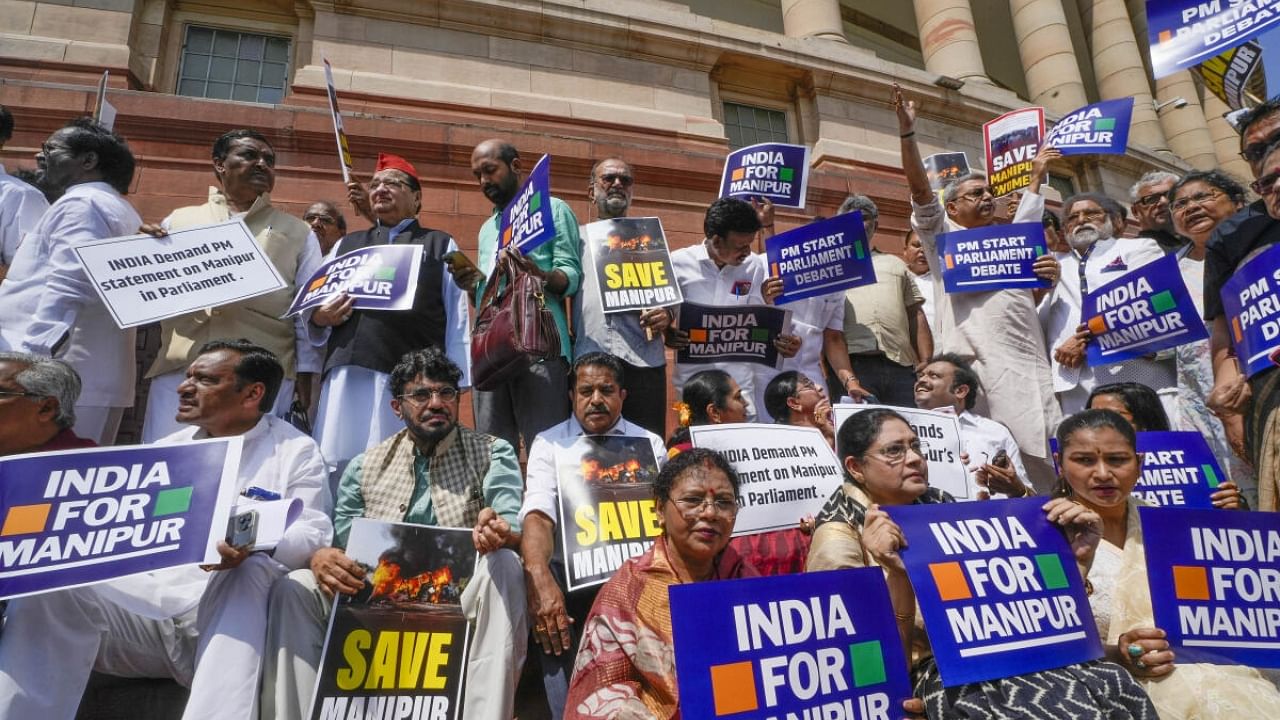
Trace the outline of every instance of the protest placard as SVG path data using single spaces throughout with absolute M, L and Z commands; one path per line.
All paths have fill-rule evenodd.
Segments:
M 343 184 L 345 185 L 351 182 L 351 173 L 354 167 L 348 141 L 338 105 L 336 90 L 331 66 L 326 57 L 323 61 L 329 106 L 343 178 Z
M 1223 286 L 1221 293 L 1225 315 L 1229 321 L 1234 348 L 1242 370 L 1249 377 L 1280 364 L 1280 244 L 1275 244 L 1263 250 L 1243 263 Z
M 169 444 L 69 450 L 12 456 L 0 459 L 0 599 L 79 586 L 177 566 L 221 561 L 215 545 L 226 536 L 229 513 L 234 503 L 242 439 L 237 437 Z
M 928 462 L 929 474 L 929 485 L 951 494 L 957 500 L 977 500 L 980 489 L 973 481 L 960 458 L 961 446 L 959 425 L 954 413 L 882 405 L 841 403 L 834 406 L 833 410 L 837 432 L 837 456 L 843 459 L 844 455 L 839 444 L 839 430 L 850 417 L 859 412 L 871 409 L 884 409 L 891 410 L 904 417 L 917 435 Z
M 1198 432 L 1184 431 L 1147 431 L 1137 433 L 1137 451 L 1143 454 L 1143 471 L 1133 491 L 1134 496 L 1158 506 L 1176 506 L 1192 508 L 1213 508 L 1211 496 L 1227 479 L 1203 435 Z
M 962 152 L 946 152 L 932 154 L 922 159 L 930 185 L 941 203 L 943 190 L 948 183 L 971 172 L 966 153 Z
M 737 720 L 761 720 L 839 718 L 851 720 L 884 720 L 900 717 L 901 702 L 911 696 L 907 666 L 882 571 L 877 568 L 857 568 L 792 575 L 670 585 L 669 590 L 680 711 L 684 718 L 712 718 L 731 715 Z
M 986 170 L 989 183 L 995 196 L 1000 197 L 1029 186 L 1032 170 L 1032 161 L 1038 153 L 1044 133 L 1044 109 L 1039 107 L 1030 107 L 1009 112 L 983 124 L 984 144 L 986 151 Z
M 817 515 L 827 499 L 841 484 L 843 476 L 841 465 L 820 431 L 815 428 L 746 423 L 694 426 L 688 428 L 693 446 L 719 451 L 730 462 L 740 479 L 740 506 L 733 534 L 739 536 L 795 527 L 799 519 L 807 515 Z
M 555 455 L 562 547 L 564 551 L 568 587 L 570 591 L 601 584 L 608 580 L 627 559 L 643 554 L 661 532 L 652 487 L 660 468 L 648 437 L 604 436 L 585 436 L 568 448 L 557 448 Z
M 1092 336 L 1088 344 L 1086 356 L 1089 366 L 1099 366 L 1144 356 L 1165 349 L 1206 339 L 1208 334 L 1180 272 L 1176 255 L 1168 254 L 1135 269 L 1090 291 L 1084 298 L 1082 315 Z
M 742 148 L 727 155 L 722 175 L 720 197 L 757 198 L 769 198 L 775 206 L 801 208 L 805 207 L 809 165 L 809 150 L 808 146 L 779 143 L 763 143 Z
M 1255 39 L 1228 50 L 1197 65 L 1193 70 L 1201 79 L 1205 88 L 1235 111 L 1250 105 L 1260 104 L 1267 95 L 1265 74 L 1254 71 L 1262 65 L 1262 47 Z
M 792 311 L 765 305 L 707 306 L 686 302 L 679 307 L 678 328 L 689 333 L 689 344 L 676 352 L 677 362 L 683 364 L 717 364 L 727 362 L 748 362 L 778 368 L 783 360 L 773 344 L 777 337 L 790 332 Z
M 585 246 L 590 265 L 596 272 L 603 313 L 634 311 L 679 304 L 684 300 L 676 279 L 669 251 L 660 220 L 655 217 L 644 218 L 618 218 L 589 223 L 585 228 Z
M 304 286 L 300 287 L 286 315 L 291 315 L 322 305 L 341 293 L 346 293 L 352 300 L 352 307 L 356 309 L 398 311 L 411 310 L 418 290 L 418 280 L 424 246 L 416 244 L 397 245 L 373 245 L 348 252 L 323 263 Z
M 315 694 L 308 717 L 312 720 L 336 720 L 350 718 L 425 718 L 448 720 L 461 717 L 464 678 L 468 658 L 470 627 L 460 603 L 462 592 L 473 576 L 477 560 L 470 530 L 395 523 L 358 518 L 352 521 L 346 554 L 366 571 L 365 586 L 353 596 L 341 595 L 333 607 L 318 673 Z
M 781 304 L 816 296 L 825 295 L 876 282 L 875 272 L 861 212 L 856 211 L 806 225 L 765 239 L 766 251 L 771 275 L 783 280 L 783 294 L 774 301 Z
M 912 584 L 944 685 L 948 687 L 1050 669 L 1099 658 L 1103 653 L 1078 566 L 1063 533 L 1044 515 L 1044 498 L 963 503 L 882 507 L 902 529 L 908 546 L 900 552 Z
M 1266 2 L 1243 2 L 1236 0 L 1146 0 L 1146 11 L 1152 75 L 1158 79 L 1198 64 L 1256 37 L 1280 20 L 1280 16 L 1273 4 Z
M 498 249 L 513 247 L 527 254 L 543 243 L 555 237 L 556 233 L 551 205 L 549 166 L 551 157 L 544 154 L 530 172 L 510 203 L 502 210 Z
M 1043 226 L 1038 222 L 1003 224 L 998 224 L 939 234 L 937 240 L 945 291 L 949 293 L 981 292 L 1005 289 L 1030 289 L 1050 287 L 1050 283 L 1033 272 L 1035 260 L 1046 253 Z
M 1139 507 L 1155 625 L 1164 631 L 1180 662 L 1206 662 L 1280 669 L 1280 514 Z
M 97 293 L 119 327 L 128 328 L 262 295 L 285 287 L 286 283 L 240 218 L 220 223 L 173 231 L 162 237 L 139 235 L 106 239 L 75 245 L 74 249 Z
M 1071 112 L 1056 123 L 1046 136 L 1044 143 L 1058 149 L 1064 155 L 1093 154 L 1124 154 L 1127 150 L 1127 144 L 1134 101 L 1133 96 L 1090 104 Z

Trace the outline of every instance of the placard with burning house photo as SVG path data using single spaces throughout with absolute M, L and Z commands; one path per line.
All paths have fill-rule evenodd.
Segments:
M 568 590 L 572 591 L 606 582 L 626 560 L 645 553 L 661 531 L 651 485 L 660 470 L 650 442 L 646 437 L 585 436 L 571 447 L 558 449 L 556 459 L 559 491 L 561 540 L 566 562 Z
M 462 689 L 471 629 L 461 606 L 462 593 L 473 576 L 477 557 L 470 530 L 396 523 L 360 518 L 353 520 L 346 554 L 366 570 L 366 586 L 353 596 L 342 596 L 332 610 L 310 719 L 360 717 L 435 718 L 461 718 Z
M 586 226 L 586 247 L 590 266 L 595 274 L 603 311 L 609 313 L 641 310 L 680 304 L 684 298 L 676 281 L 668 246 L 660 220 L 655 217 L 601 220 Z

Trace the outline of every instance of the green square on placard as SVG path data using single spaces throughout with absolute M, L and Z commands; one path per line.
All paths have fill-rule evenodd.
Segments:
M 1178 305 L 1173 297 L 1171 291 L 1166 290 L 1152 296 L 1150 302 L 1154 311 L 1158 313 L 1163 313 L 1173 309 Z
M 856 259 L 860 260 L 864 259 L 865 255 L 861 241 L 855 241 L 853 244 L 853 248 Z
M 530 200 L 529 207 L 529 212 L 536 212 L 540 209 L 542 201 L 541 200 L 541 193 L 539 192 L 533 194 Z
M 1220 483 L 1218 476 L 1212 465 L 1208 464 L 1203 464 L 1201 467 L 1202 472 L 1210 488 L 1216 489 Z
M 750 332 L 751 341 L 768 341 L 770 338 L 770 334 L 768 328 L 753 328 Z
M 854 683 L 855 687 L 863 687 L 880 684 L 886 682 L 886 674 L 882 649 L 880 641 L 868 641 L 849 645 L 849 652 Z
M 1116 122 L 1116 118 L 1100 118 L 1093 121 L 1093 129 L 1099 131 L 1105 130 L 1107 131 L 1114 130 Z
M 1046 254 L 1043 246 L 1037 245 L 1035 248 L 1035 254 L 1037 257 L 1042 256 Z
M 794 168 L 781 168 L 779 171 L 779 176 L 781 181 L 789 182 L 793 180 L 794 174 Z
M 1069 584 L 1064 571 L 1060 557 L 1055 553 L 1035 554 L 1035 559 L 1046 588 L 1052 590 L 1066 588 Z
M 163 490 L 157 493 L 155 497 L 153 512 L 153 517 L 187 512 L 190 506 L 193 491 L 193 487 L 188 486 L 181 488 L 174 488 Z
M 382 281 L 393 281 L 396 276 L 396 268 L 392 266 L 378 268 L 374 274 L 374 279 Z

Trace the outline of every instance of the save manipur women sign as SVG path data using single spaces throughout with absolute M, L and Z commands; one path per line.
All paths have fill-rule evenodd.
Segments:
M 1167 639 L 1181 661 L 1243 664 L 1256 667 L 1280 668 L 1280 516 L 1274 513 L 1230 512 L 1139 507 L 1155 625 L 1167 632 Z
M 1046 253 L 1043 226 L 1037 222 L 998 224 L 940 234 L 937 239 L 945 291 L 949 293 L 960 293 L 1012 289 L 1049 288 L 1049 282 L 1035 274 L 1032 268 L 1036 260 Z
M 957 500 L 977 500 L 979 491 L 986 491 L 974 483 L 960 458 L 961 448 L 959 424 L 954 413 L 883 405 L 842 403 L 833 407 L 837 438 L 837 457 L 845 457 L 839 445 L 839 430 L 850 417 L 859 412 L 872 409 L 884 409 L 891 410 L 905 418 L 919 439 L 929 470 L 929 485 L 949 493 Z
M 502 211 L 498 239 L 498 250 L 513 247 L 526 254 L 555 236 L 556 232 L 551 204 L 549 166 L 551 157 L 544 154 L 534 167 L 511 201 Z
M 1242 264 L 1223 286 L 1221 296 L 1225 313 L 1230 325 L 1231 336 L 1242 371 L 1249 377 L 1280 364 L 1280 244 L 1275 244 L 1263 250 Z
M 244 300 L 283 288 L 287 284 L 240 218 L 226 222 L 174 231 L 163 237 L 140 235 L 107 239 L 74 245 L 74 249 L 97 293 L 119 327 L 129 328 L 198 310 Z
M 352 308 L 370 310 L 411 310 L 418 287 L 418 278 L 424 246 L 414 244 L 369 246 L 346 253 L 322 264 L 304 286 L 300 287 L 287 315 L 291 315 L 322 305 L 341 293 L 352 297 Z
M 1030 107 L 1006 113 L 984 124 L 983 129 L 986 152 L 986 171 L 994 196 L 1001 197 L 1030 186 L 1032 161 L 1038 153 L 1044 133 L 1044 109 L 1039 107 Z
M 568 448 L 557 448 L 555 458 L 558 487 L 561 545 L 564 551 L 568 590 L 574 590 L 605 583 L 627 559 L 644 554 L 661 531 L 651 484 L 661 468 L 647 437 L 604 436 L 585 436 Z
M 366 571 L 365 586 L 353 596 L 343 595 L 334 603 L 320 663 L 315 694 L 308 717 L 312 720 L 346 720 L 350 718 L 387 718 L 451 720 L 462 716 L 463 686 L 471 627 L 461 606 L 461 595 L 474 574 L 477 560 L 470 530 L 394 523 L 357 517 L 352 523 L 346 554 Z
M 677 362 L 683 364 L 714 364 L 726 362 L 747 362 L 778 368 L 782 359 L 774 344 L 778 336 L 790 333 L 792 311 L 764 305 L 724 306 L 705 306 L 685 301 L 679 308 L 678 328 L 689 333 L 689 344 L 675 353 Z
M 1147 0 L 1146 7 L 1152 74 L 1157 79 L 1188 68 L 1252 39 L 1280 20 L 1280 7 L 1272 0 Z
M 1088 344 L 1086 356 L 1089 365 L 1096 366 L 1123 361 L 1207 338 L 1208 334 L 1179 271 L 1177 256 L 1170 254 L 1148 263 L 1087 293 L 1083 300 L 1082 315 L 1092 336 Z
M 781 304 L 874 283 L 876 279 L 861 212 L 855 211 L 803 226 L 765 239 L 769 273 L 783 280 L 783 293 L 775 302 Z
M 817 515 L 832 492 L 841 485 L 843 474 L 840 463 L 817 428 L 745 423 L 696 426 L 688 428 L 694 447 L 713 449 L 721 453 L 732 465 L 740 480 L 740 507 L 734 527 L 734 537 L 795 527 L 799 519 L 807 515 Z
M 768 198 L 775 206 L 804 208 L 807 188 L 809 163 L 809 150 L 807 146 L 778 143 L 763 143 L 742 148 L 727 155 L 722 177 L 720 197 L 757 198 Z
M 225 537 L 235 493 L 242 439 L 238 437 L 170 444 L 70 450 L 13 456 L 0 459 L 0 598 L 67 588 L 183 565 L 220 562 L 216 544 Z
M 1045 498 L 883 507 L 902 529 L 908 546 L 900 552 L 912 584 L 945 687 L 1060 667 L 1099 658 L 1103 653 L 1082 580 L 1071 549 L 1058 527 L 1049 522 L 1042 508 Z
M 596 274 L 603 312 L 609 313 L 642 310 L 680 304 L 684 297 L 676 280 L 668 247 L 660 220 L 655 217 L 643 218 L 621 218 L 598 221 L 585 226 L 585 245 L 589 266 Z
M 1080 108 L 1068 114 L 1055 124 L 1045 137 L 1045 144 L 1060 150 L 1063 155 L 1094 154 L 1126 154 L 1127 144 L 1134 101 L 1133 96 L 1111 100 L 1107 100 Z
M 854 568 L 834 571 L 670 585 L 669 594 L 681 717 L 702 719 L 731 716 L 736 720 L 889 720 L 901 717 L 902 702 L 911 696 L 907 666 L 882 571 L 877 568 Z

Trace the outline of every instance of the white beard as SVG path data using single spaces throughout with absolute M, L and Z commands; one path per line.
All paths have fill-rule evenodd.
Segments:
M 1110 238 L 1114 233 L 1114 227 L 1109 217 L 1099 225 L 1084 225 L 1074 230 L 1067 238 L 1069 244 L 1076 252 L 1083 252 L 1098 241 Z

